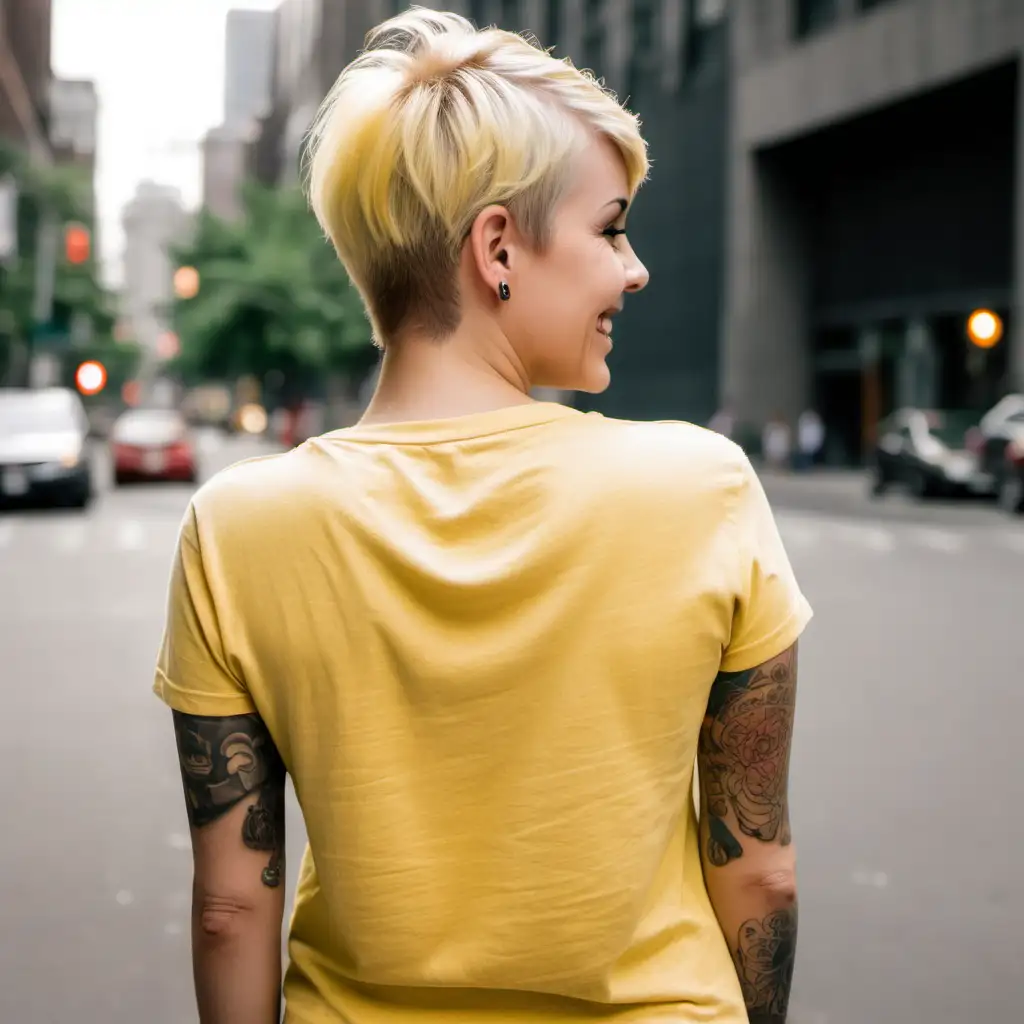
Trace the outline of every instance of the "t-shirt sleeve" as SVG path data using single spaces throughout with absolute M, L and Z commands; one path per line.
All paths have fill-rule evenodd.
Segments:
M 254 712 L 255 705 L 243 681 L 233 668 L 223 637 L 221 616 L 215 602 L 201 548 L 195 510 L 190 506 L 182 526 L 171 572 L 164 634 L 156 669 L 154 691 L 172 709 L 188 714 L 221 717 Z
M 748 459 L 743 455 L 740 484 L 735 497 L 734 521 L 738 534 L 739 573 L 730 640 L 723 654 L 721 669 L 725 671 L 742 671 L 760 664 L 782 653 L 796 641 L 812 617 L 812 609 L 799 588 L 762 485 Z

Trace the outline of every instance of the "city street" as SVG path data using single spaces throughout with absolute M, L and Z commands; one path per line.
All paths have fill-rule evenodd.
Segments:
M 769 482 L 782 533 L 816 616 L 802 644 L 797 740 L 793 769 L 793 825 L 800 856 L 801 926 L 793 1024 L 947 1024 L 1018 1020 L 1022 1003 L 1021 950 L 1024 775 L 1017 760 L 1024 710 L 1020 649 L 1024 587 L 1024 526 L 979 503 L 919 509 L 898 496 L 871 503 L 855 488 L 825 481 Z M 112 492 L 107 486 L 89 513 L 0 513 L 0 672 L 5 706 L 0 721 L 4 823 L 0 856 L 0 1021 L 36 1024 L 195 1024 L 189 957 L 190 853 L 169 717 L 150 691 L 172 549 L 190 488 L 146 485 Z M 202 446 L 206 474 L 261 450 L 255 441 L 209 437 Z M 303 835 L 292 806 L 289 853 L 294 877 Z M 846 495 L 826 500 L 814 496 L 830 486 Z

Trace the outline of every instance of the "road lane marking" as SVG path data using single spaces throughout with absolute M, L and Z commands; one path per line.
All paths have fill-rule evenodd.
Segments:
M 14 523 L 0 520 L 0 550 L 10 545 L 14 537 Z
M 1004 531 L 1001 531 L 995 535 L 998 543 L 1017 554 L 1024 555 L 1024 533 L 1020 533 Z
M 55 534 L 53 539 L 54 547 L 59 553 L 68 554 L 76 552 L 84 546 L 87 534 L 86 522 L 81 521 L 62 523 Z
M 171 833 L 168 837 L 168 845 L 173 849 L 181 851 L 191 850 L 191 841 L 188 835 L 180 833 Z
M 137 520 L 124 520 L 119 523 L 115 544 L 119 551 L 140 551 L 146 547 L 146 532 L 142 524 Z
M 877 526 L 854 524 L 843 524 L 836 527 L 837 534 L 845 541 L 850 542 L 874 552 L 881 553 L 891 552 L 896 546 L 895 538 L 891 532 L 881 527 Z
M 781 517 L 777 519 L 777 524 L 784 543 L 787 547 L 800 548 L 808 548 L 813 547 L 818 543 L 820 536 L 820 531 L 812 525 L 803 520 L 791 517 Z
M 925 527 L 918 527 L 913 532 L 914 539 L 923 546 L 935 551 L 948 554 L 955 554 L 961 552 L 965 546 L 965 540 L 963 536 L 949 531 Z
M 888 887 L 889 881 L 888 875 L 883 871 L 870 871 L 862 869 L 857 869 L 852 874 L 852 880 L 855 885 L 882 889 Z

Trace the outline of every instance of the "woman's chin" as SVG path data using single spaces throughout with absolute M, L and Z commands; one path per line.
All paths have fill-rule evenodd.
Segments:
M 611 373 L 606 361 L 602 358 L 593 365 L 587 368 L 584 382 L 576 390 L 586 393 L 595 394 L 601 394 L 609 388 L 611 381 Z
M 569 391 L 593 394 L 600 394 L 607 390 L 611 382 L 610 370 L 605 359 L 600 357 L 585 366 L 578 367 L 571 373 L 551 373 L 550 380 L 546 378 L 533 386 L 565 391 Z

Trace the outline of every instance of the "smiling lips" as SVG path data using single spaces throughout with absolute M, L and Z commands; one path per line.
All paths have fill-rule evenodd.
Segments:
M 597 328 L 598 332 L 610 338 L 612 327 L 612 316 L 621 311 L 617 306 L 616 308 L 605 310 L 601 315 L 598 320 Z

